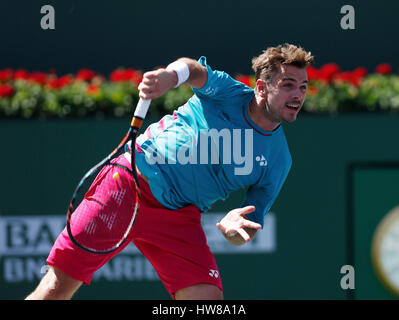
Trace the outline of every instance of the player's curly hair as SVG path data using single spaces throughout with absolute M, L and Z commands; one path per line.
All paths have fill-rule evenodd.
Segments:
M 309 65 L 314 61 L 314 57 L 311 53 L 306 51 L 301 47 L 296 46 L 291 44 L 285 43 L 284 45 L 280 45 L 276 47 L 270 47 L 264 50 L 262 54 L 252 59 L 252 69 L 255 71 L 256 79 L 262 78 L 269 82 L 272 78 L 273 74 L 276 70 L 278 66 L 282 64 L 287 65 L 292 65 L 301 68 L 305 68 Z

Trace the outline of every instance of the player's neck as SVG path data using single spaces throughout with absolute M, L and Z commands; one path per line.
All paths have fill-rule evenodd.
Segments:
M 259 127 L 264 130 L 267 131 L 271 132 L 278 128 L 280 124 L 280 122 L 272 120 L 267 115 L 267 109 L 265 105 L 265 101 L 262 99 L 258 99 L 255 95 L 254 97 L 250 102 L 247 107 L 247 109 L 248 115 L 253 122 Z

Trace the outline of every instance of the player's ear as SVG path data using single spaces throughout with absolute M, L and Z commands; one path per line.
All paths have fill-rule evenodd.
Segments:
M 266 81 L 262 79 L 258 79 L 256 82 L 256 90 L 258 94 L 261 98 L 266 98 L 267 94 L 267 90 Z

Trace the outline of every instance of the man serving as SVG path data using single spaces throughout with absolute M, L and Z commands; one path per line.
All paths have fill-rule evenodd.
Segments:
M 256 85 L 253 89 L 235 80 L 224 72 L 213 70 L 203 56 L 198 61 L 188 58 L 181 58 L 164 68 L 145 73 L 139 87 L 141 99 L 151 100 L 159 97 L 172 88 L 186 82 L 193 88 L 194 95 L 171 115 L 164 116 L 159 122 L 151 124 L 137 139 L 134 147 L 142 194 L 139 211 L 129 238 L 151 263 L 173 299 L 223 299 L 223 291 L 221 278 L 214 256 L 209 249 L 201 224 L 200 213 L 209 210 L 215 201 L 226 198 L 231 192 L 244 188 L 248 190 L 242 207 L 233 209 L 216 225 L 231 244 L 240 245 L 252 240 L 264 223 L 265 216 L 274 202 L 291 168 L 291 158 L 281 123 L 295 121 L 305 99 L 308 84 L 306 68 L 313 60 L 311 53 L 295 45 L 287 44 L 281 46 L 271 47 L 251 61 L 256 75 Z M 70 299 L 82 283 L 89 284 L 94 272 L 122 250 L 106 255 L 98 255 L 86 252 L 75 247 L 64 230 L 58 238 L 47 260 L 51 267 L 29 299 Z M 118 213 L 122 214 L 134 207 L 134 190 L 128 190 Z M 128 165 L 129 156 L 123 155 L 118 158 L 120 165 Z M 120 178 L 127 188 L 133 185 L 127 176 Z M 111 173 L 101 179 L 112 179 Z M 223 150 L 217 147 L 223 140 Z

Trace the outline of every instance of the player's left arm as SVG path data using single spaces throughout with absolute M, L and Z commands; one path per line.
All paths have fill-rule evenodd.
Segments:
M 241 245 L 252 240 L 255 236 L 258 230 L 262 228 L 264 218 L 274 202 L 287 176 L 290 165 L 286 169 L 283 166 L 281 170 L 276 171 L 277 174 L 272 175 L 271 178 L 265 177 L 260 185 L 251 186 L 247 191 L 246 197 L 243 208 L 231 210 L 217 225 L 228 241 L 234 245 Z
M 245 206 L 247 207 L 233 209 L 227 213 L 225 217 L 219 222 L 216 225 L 221 231 L 227 240 L 232 244 L 238 246 L 242 245 L 252 240 L 255 236 L 258 230 L 261 229 L 261 225 L 246 218 L 245 215 L 255 210 L 255 206 Z

